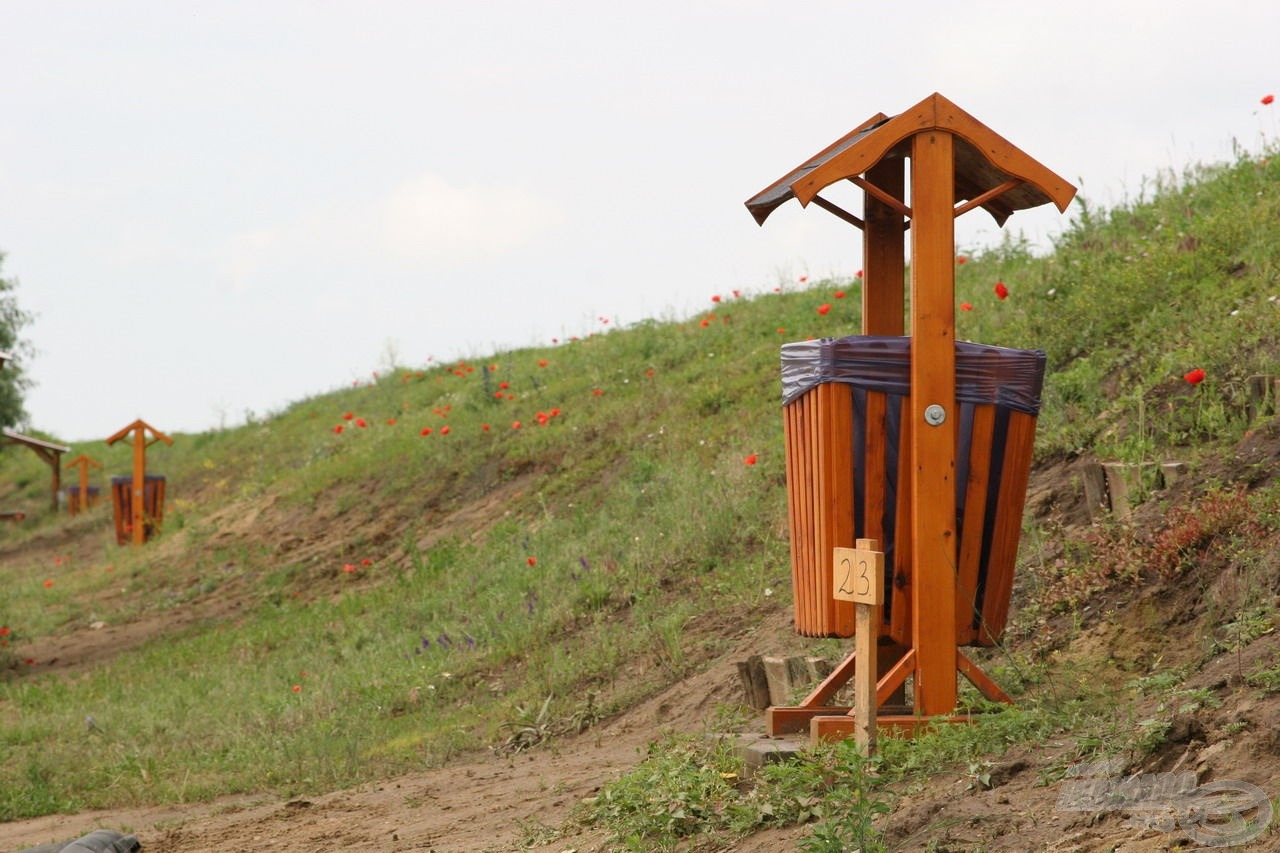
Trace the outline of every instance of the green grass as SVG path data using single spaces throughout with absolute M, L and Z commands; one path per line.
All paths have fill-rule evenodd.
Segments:
M 0 625 L 10 632 L 0 650 L 0 821 L 80 808 L 197 800 L 242 791 L 312 792 L 358 784 L 499 744 L 520 724 L 555 733 L 619 708 L 704 665 L 741 625 L 790 607 L 778 369 L 780 343 L 857 331 L 860 281 L 828 281 L 724 299 L 696 317 L 648 321 L 544 348 L 503 352 L 457 364 L 397 368 L 359 386 L 310 397 L 235 429 L 181 436 L 148 452 L 150 469 L 168 477 L 166 532 L 143 550 L 115 547 L 107 511 L 71 519 L 46 511 L 48 467 L 18 447 L 0 455 L 0 505 L 27 509 L 29 522 L 5 531 Z M 1122 458 L 1214 453 L 1246 430 L 1244 384 L 1251 374 L 1277 373 L 1280 156 L 1202 168 L 1156 182 L 1151 195 L 1105 213 L 1084 206 L 1054 252 L 1038 257 L 1016 238 L 972 252 L 957 272 L 960 337 L 988 343 L 1045 348 L 1051 361 L 1036 453 L 1047 460 L 1087 447 Z M 21 662 L 27 642 L 186 612 L 205 614 L 90 668 L 64 672 Z M 112 474 L 128 470 L 127 448 L 82 444 Z M 1062 719 L 1057 709 L 999 737 L 1026 737 Z M 192 607 L 226 595 L 242 602 L 233 612 Z M 896 761 L 920 773 L 938 765 L 903 755 Z M 1209 378 L 1194 388 L 1180 377 L 1201 367 Z M 936 748 L 946 756 L 982 747 L 963 743 Z M 994 297 L 996 279 L 1009 287 L 1008 300 Z

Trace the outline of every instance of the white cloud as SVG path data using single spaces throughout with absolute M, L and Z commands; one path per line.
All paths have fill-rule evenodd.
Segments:
M 426 173 L 400 184 L 379 203 L 375 220 L 378 224 L 380 244 L 386 251 L 403 260 L 432 264 L 457 265 L 525 246 L 541 234 L 558 226 L 563 220 L 563 214 L 554 204 L 516 189 L 480 186 L 456 186 L 436 174 Z

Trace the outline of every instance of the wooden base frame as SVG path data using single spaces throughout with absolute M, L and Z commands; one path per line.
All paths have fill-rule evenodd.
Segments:
M 812 742 L 849 737 L 855 731 L 856 715 L 852 706 L 829 704 L 835 696 L 853 677 L 857 664 L 857 651 L 847 657 L 798 706 L 774 706 L 766 710 L 766 731 L 772 736 L 801 733 L 808 730 Z M 902 688 L 907 677 L 915 671 L 916 651 L 910 648 L 878 678 L 876 685 L 876 727 L 889 729 L 909 736 L 922 727 L 936 723 L 965 723 L 974 720 L 970 714 L 924 715 L 907 706 L 892 704 L 888 701 Z M 955 670 L 991 701 L 1012 703 L 1012 699 L 977 665 L 961 649 L 956 648 Z

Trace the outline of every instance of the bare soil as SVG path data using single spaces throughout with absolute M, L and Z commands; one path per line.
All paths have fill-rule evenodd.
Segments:
M 82 836 L 99 827 L 134 832 L 146 850 L 179 853 L 225 850 L 320 851 L 593 851 L 610 849 L 605 836 L 570 820 L 574 807 L 610 778 L 633 767 L 665 728 L 699 731 L 715 706 L 742 698 L 735 663 L 752 654 L 804 651 L 786 613 L 775 612 L 744 625 L 741 618 L 696 628 L 736 638 L 733 648 L 683 680 L 586 732 L 510 757 L 478 752 L 443 767 L 352 789 L 286 801 L 269 794 L 231 797 L 208 803 L 146 806 L 0 823 L 0 850 L 9 851 Z M 1199 783 L 1236 779 L 1259 786 L 1272 798 L 1280 793 L 1280 699 L 1246 685 L 1243 675 L 1280 660 L 1280 633 L 1271 631 L 1230 653 L 1204 658 L 1211 607 L 1229 603 L 1242 568 L 1226 560 L 1193 584 L 1158 579 L 1107 591 L 1076 612 L 1018 626 L 1011 641 L 1113 685 L 1127 713 L 1173 720 L 1161 748 L 1130 760 L 1124 773 L 1196 773 Z M 975 755 L 973 765 L 896 792 L 893 811 L 882 823 L 892 849 L 964 853 L 1012 851 L 1165 851 L 1195 849 L 1187 835 L 1149 813 L 1070 811 L 1059 806 L 1063 767 L 1077 761 L 1080 732 L 1066 732 L 1044 743 L 1015 745 L 995 759 Z M 44 639 L 20 652 L 46 668 L 74 673 L 175 628 L 175 622 L 230 616 L 250 602 L 251 591 L 232 583 L 166 611 L 163 619 L 141 614 L 130 622 Z M 255 545 L 290 553 L 332 548 L 336 525 L 327 523 L 323 507 L 301 516 L 266 497 L 229 515 L 220 535 L 242 539 L 261 531 L 279 531 Z M 1061 556 L 1062 542 L 1089 530 L 1076 459 L 1044 465 L 1033 477 L 1028 507 L 1063 532 L 1060 540 L 1039 543 L 1032 559 L 1050 562 Z M 1273 429 L 1249 435 L 1234 455 L 1177 487 L 1191 491 L 1202 480 L 1267 482 L 1280 461 L 1280 435 Z M 1157 662 L 1192 665 L 1185 689 L 1210 698 L 1179 710 L 1159 707 L 1160 697 L 1136 700 L 1122 686 Z M 101 542 L 75 528 L 22 546 L 25 553 L 101 555 Z M 500 512 L 501 496 L 492 494 L 436 512 L 440 525 L 483 526 Z M 733 849 L 770 852 L 795 850 L 806 828 L 759 832 Z M 1158 526 L 1160 509 L 1180 500 L 1173 490 L 1135 515 L 1137 525 Z M 1261 837 L 1249 849 L 1280 850 L 1280 833 Z M 1263 568 L 1263 581 L 1280 590 L 1280 565 Z M 394 519 L 379 522 L 386 541 L 397 541 Z M 1014 603 L 1029 594 L 1021 580 Z M 13 553 L 0 542 L 0 562 Z M 1046 689 L 1071 690 L 1066 681 Z

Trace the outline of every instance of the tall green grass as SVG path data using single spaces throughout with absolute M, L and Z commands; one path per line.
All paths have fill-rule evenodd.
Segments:
M 742 625 L 789 608 L 778 346 L 787 341 L 857 332 L 860 281 L 781 284 L 762 293 L 707 295 L 706 312 L 447 365 L 397 367 L 359 386 L 313 396 L 234 429 L 182 436 L 148 454 L 151 468 L 169 479 L 164 535 L 142 550 L 116 547 L 105 507 L 73 520 L 47 512 L 48 468 L 19 447 L 0 454 L 0 505 L 26 508 L 29 522 L 0 532 L 4 558 L 0 624 L 11 631 L 0 651 L 0 819 L 151 801 L 187 801 L 252 790 L 317 791 L 447 761 L 462 751 L 500 745 L 514 722 L 546 704 L 547 731 L 561 731 L 618 708 L 703 665 Z M 1211 450 L 1246 428 L 1241 387 L 1252 373 L 1276 372 L 1280 160 L 1272 156 L 1194 170 L 1156 182 L 1151 195 L 1105 213 L 1084 206 L 1054 252 L 1039 257 L 1018 239 L 971 251 L 957 272 L 959 335 L 988 343 L 1045 348 L 1051 361 L 1037 448 L 1042 458 L 1088 448 L 1120 456 L 1171 448 Z M 141 620 L 173 618 L 174 628 L 91 666 L 66 670 L 22 661 L 30 642 Z M 128 471 L 127 450 L 77 445 L 106 463 L 108 474 Z M 238 611 L 204 606 L 222 596 L 242 602 Z M 1195 388 L 1180 377 L 1194 367 L 1209 377 Z

